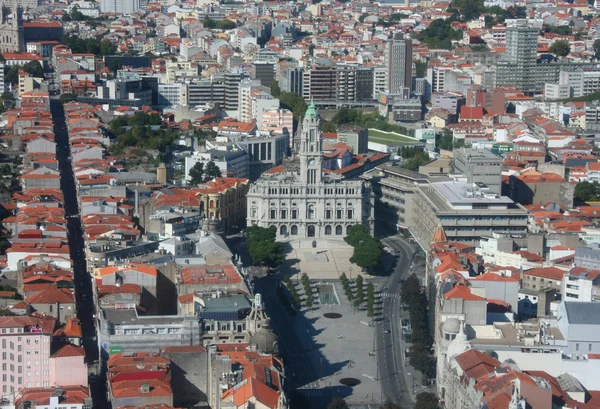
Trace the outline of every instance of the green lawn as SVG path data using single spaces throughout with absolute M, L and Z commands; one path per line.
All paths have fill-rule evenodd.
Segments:
M 368 131 L 369 135 L 369 141 L 389 144 L 400 143 L 414 143 L 419 142 L 415 139 L 411 139 L 411 138 L 390 132 L 386 132 L 377 130 L 373 130 L 369 129 Z M 387 142 L 381 142 L 377 140 L 387 140 Z
M 394 146 L 406 144 L 416 144 L 420 142 L 416 141 L 394 140 L 384 138 L 370 137 L 369 137 L 368 141 L 383 144 L 389 146 Z

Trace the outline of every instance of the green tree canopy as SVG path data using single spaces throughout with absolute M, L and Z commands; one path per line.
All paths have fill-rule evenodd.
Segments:
M 283 252 L 283 244 L 275 242 L 277 233 L 275 226 L 265 228 L 254 225 L 249 227 L 248 226 L 246 240 L 253 265 L 265 265 L 274 267 L 284 262 L 285 258 Z
M 222 176 L 220 168 L 219 168 L 212 160 L 208 162 L 204 171 L 204 182 L 206 182 Z
M 366 237 L 361 243 L 354 247 L 354 251 L 350 261 L 356 264 L 360 267 L 368 269 L 372 269 L 378 266 L 381 260 L 382 251 L 380 241 L 372 237 Z
M 270 87 L 271 91 L 271 95 L 277 98 L 278 97 L 280 96 L 281 92 L 281 90 L 279 84 L 276 80 L 275 80 L 271 82 Z
M 292 111 L 295 120 L 297 120 L 304 116 L 308 107 L 308 106 L 304 100 L 301 96 L 295 93 L 291 92 L 281 92 L 279 98 L 282 107 L 286 108 Z
M 63 93 L 60 97 L 59 99 L 62 104 L 65 104 L 69 102 L 76 101 L 78 96 L 76 95 L 78 94 L 70 93 Z
M 428 27 L 416 36 L 417 40 L 424 42 L 430 49 L 443 49 L 452 50 L 452 40 L 460 40 L 463 35 L 461 31 L 453 29 L 450 21 L 442 19 L 436 19 Z
M 335 133 L 338 131 L 333 123 L 333 122 L 323 120 L 322 122 L 321 129 L 324 132 L 330 132 Z
M 438 409 L 440 408 L 439 404 L 439 400 L 435 394 L 428 392 L 424 392 L 417 394 L 414 409 Z
M 354 247 L 358 245 L 362 241 L 366 238 L 371 236 L 368 228 L 362 224 L 358 224 L 351 227 L 347 235 L 344 239 L 347 243 Z
M 204 166 L 203 162 L 197 162 L 189 171 L 189 175 L 191 179 L 190 182 L 191 185 L 197 185 L 201 183 L 202 183 L 204 176 Z
M 446 128 L 444 128 L 441 133 L 436 139 L 436 145 L 439 149 L 444 150 L 452 151 L 453 149 L 453 133 L 450 129 Z
M 327 409 L 349 409 L 349 407 L 345 400 L 339 397 L 333 397 L 333 399 L 332 399 L 327 407 Z
M 584 181 L 577 184 L 575 188 L 575 198 L 581 201 L 585 202 L 590 201 L 594 202 L 596 201 L 600 201 L 600 184 L 596 181 L 592 182 Z
M 570 52 L 570 48 L 569 41 L 565 40 L 557 40 L 550 46 L 548 50 L 549 52 L 558 56 L 563 57 L 567 56 Z

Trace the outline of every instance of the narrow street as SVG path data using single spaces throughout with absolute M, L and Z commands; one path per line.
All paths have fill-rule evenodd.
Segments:
M 78 214 L 78 203 L 75 183 L 70 154 L 70 149 L 64 111 L 58 99 L 51 99 L 50 105 L 57 145 L 57 155 L 61 178 L 61 187 L 64 197 L 65 210 L 68 226 L 68 238 L 70 249 L 70 254 L 73 264 L 75 291 L 78 316 L 80 320 L 83 334 L 83 345 L 86 355 L 86 363 L 90 366 L 94 366 L 99 361 L 99 352 L 94 318 L 95 310 L 92 288 L 91 279 L 86 267 L 85 246 L 81 224 Z M 109 408 L 106 392 L 106 384 L 104 374 L 90 381 L 90 387 L 95 408 Z

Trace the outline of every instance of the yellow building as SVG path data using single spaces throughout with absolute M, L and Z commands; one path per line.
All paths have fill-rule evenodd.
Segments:
M 225 233 L 235 227 L 241 227 L 245 225 L 246 215 L 246 197 L 249 187 L 249 180 L 244 178 L 219 177 L 200 186 L 196 194 L 200 201 L 200 205 L 202 214 L 210 219 L 220 220 Z

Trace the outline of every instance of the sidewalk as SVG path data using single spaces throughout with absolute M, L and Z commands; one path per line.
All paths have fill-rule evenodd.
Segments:
M 436 387 L 435 383 L 428 386 L 423 386 L 422 381 L 423 377 L 422 373 L 414 369 L 409 363 L 409 359 L 405 359 L 404 351 L 410 348 L 411 343 L 406 343 L 401 333 L 400 335 L 400 344 L 402 352 L 401 356 L 401 360 L 403 367 L 402 369 L 407 390 L 412 401 L 416 403 L 416 395 L 422 392 L 429 392 L 436 393 Z M 408 312 L 402 312 L 400 320 L 410 317 Z M 401 330 L 401 324 L 400 326 L 400 332 Z

